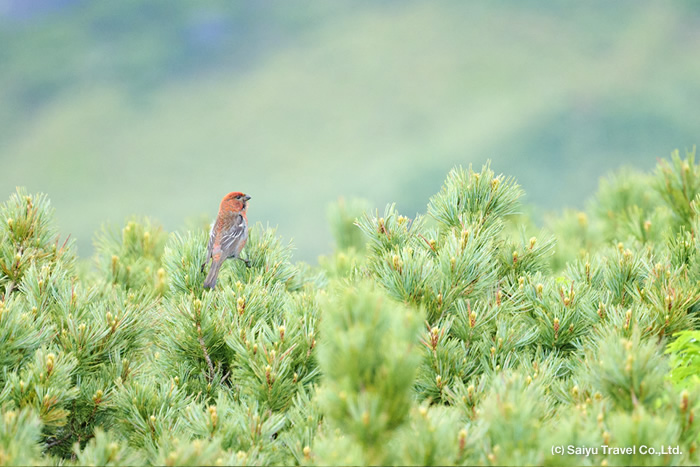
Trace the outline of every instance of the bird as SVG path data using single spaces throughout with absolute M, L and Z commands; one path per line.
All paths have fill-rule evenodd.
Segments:
M 239 256 L 248 239 L 247 204 L 251 197 L 241 192 L 231 192 L 222 199 L 217 217 L 211 229 L 207 250 L 206 259 L 201 268 L 202 273 L 208 262 L 212 264 L 204 282 L 204 288 L 211 289 L 215 288 L 221 264 L 227 259 L 231 258 L 240 259 L 250 268 L 250 260 Z

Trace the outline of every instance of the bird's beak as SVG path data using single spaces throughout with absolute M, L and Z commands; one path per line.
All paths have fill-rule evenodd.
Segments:
M 242 198 L 246 201 L 250 200 L 252 198 L 248 195 L 247 195 Z

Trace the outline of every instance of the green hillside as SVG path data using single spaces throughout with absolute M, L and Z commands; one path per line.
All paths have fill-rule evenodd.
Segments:
M 62 232 L 72 232 L 83 257 L 91 251 L 92 235 L 104 220 L 119 224 L 130 214 L 155 216 L 171 231 L 191 218 L 200 223 L 212 220 L 221 196 L 237 189 L 251 194 L 250 220 L 277 225 L 284 238 L 294 237 L 298 258 L 311 260 L 330 249 L 330 237 L 324 217 L 327 205 L 341 196 L 366 198 L 377 207 L 395 199 L 403 213 L 425 212 L 425 200 L 438 189 L 449 167 L 492 160 L 494 169 L 517 176 L 537 210 L 577 206 L 594 191 L 600 174 L 624 164 L 646 170 L 675 148 L 689 148 L 699 140 L 700 116 L 695 108 L 700 96 L 700 10 L 692 3 L 622 2 L 588 2 L 571 6 L 541 2 L 507 2 L 489 6 L 463 2 L 333 2 L 332 6 L 319 3 L 253 2 L 208 2 L 206 7 L 192 2 L 67 2 L 49 12 L 7 8 L 0 18 L 0 101 L 0 198 L 4 199 L 19 185 L 51 195 Z

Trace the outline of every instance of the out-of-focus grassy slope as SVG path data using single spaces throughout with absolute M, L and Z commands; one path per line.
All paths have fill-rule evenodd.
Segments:
M 1 56 L 12 66 L 0 73 L 0 98 L 9 103 L 0 109 L 0 198 L 6 198 L 16 185 L 50 193 L 62 231 L 78 238 L 81 255 L 89 253 L 92 234 L 103 221 L 121 222 L 128 214 L 151 215 L 173 230 L 194 216 L 214 217 L 220 196 L 234 189 L 252 194 L 249 219 L 279 224 L 282 235 L 295 238 L 299 258 L 312 260 L 327 248 L 329 237 L 324 208 L 340 195 L 367 197 L 378 206 L 394 199 L 408 216 L 423 209 L 451 166 L 493 160 L 494 170 L 514 175 L 529 194 L 526 200 L 547 209 L 578 204 L 595 189 L 599 175 L 626 162 L 646 170 L 676 147 L 691 147 L 700 137 L 700 15 L 695 7 L 679 3 L 590 3 L 554 8 L 530 2 L 478 6 L 470 2 L 404 2 L 340 4 L 306 10 L 275 1 L 255 11 L 231 11 L 226 2 L 206 8 L 174 3 L 172 18 L 148 17 L 119 23 L 117 14 L 133 18 L 141 2 L 126 2 L 115 10 L 80 2 L 39 18 L 3 23 Z

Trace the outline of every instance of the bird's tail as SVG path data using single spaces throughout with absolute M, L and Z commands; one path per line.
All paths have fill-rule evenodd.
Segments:
M 213 259 L 211 267 L 207 276 L 204 282 L 204 288 L 213 289 L 216 285 L 219 272 L 221 266 L 223 261 L 219 260 L 219 261 Z

